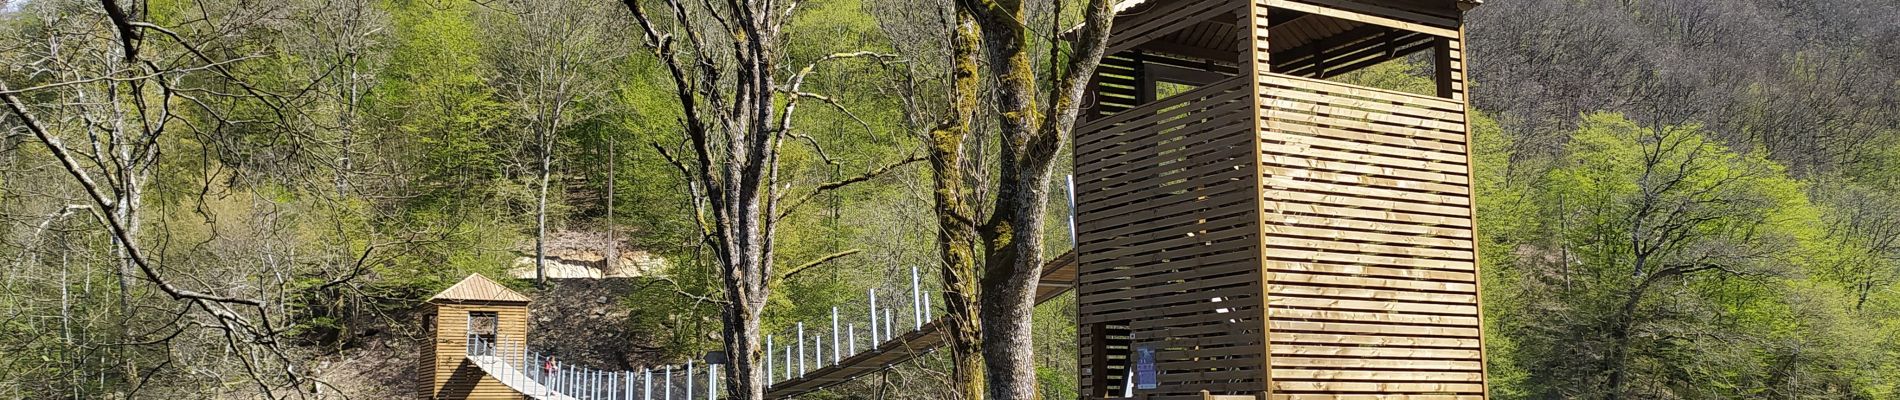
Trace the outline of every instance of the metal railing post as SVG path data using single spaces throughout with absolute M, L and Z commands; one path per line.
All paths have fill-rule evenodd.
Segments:
M 769 334 L 766 338 L 766 350 L 763 358 L 765 359 L 767 376 L 766 386 L 768 387 L 775 382 L 775 373 L 773 360 L 775 355 L 774 350 L 774 337 Z
M 1076 230 L 1076 196 L 1074 180 L 1073 174 L 1066 176 L 1068 204 L 1069 208 L 1068 217 L 1068 226 L 1069 234 L 1071 239 L 1072 251 L 1079 248 L 1079 242 Z
M 923 316 L 922 311 L 922 302 L 921 281 L 918 269 L 914 264 L 911 268 L 912 285 L 913 315 L 915 329 L 921 329 Z
M 798 349 L 797 363 L 798 365 L 798 376 L 803 377 L 807 370 L 805 348 L 805 335 L 803 322 L 797 323 Z
M 877 306 L 876 288 L 867 289 L 869 300 L 870 326 L 871 336 L 871 348 L 876 349 L 881 342 L 878 335 L 879 327 L 879 310 Z
M 831 357 L 833 365 L 839 363 L 842 358 L 840 352 L 841 331 L 839 321 L 838 309 L 835 306 L 831 308 L 832 336 Z

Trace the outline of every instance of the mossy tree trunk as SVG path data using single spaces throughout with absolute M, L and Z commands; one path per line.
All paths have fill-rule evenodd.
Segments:
M 1029 6 L 1021 1 L 957 2 L 952 45 L 953 63 L 952 116 L 931 132 L 932 163 L 937 173 L 934 185 L 944 283 L 950 316 L 951 347 L 959 393 L 965 400 L 1037 398 L 1031 324 L 1035 292 L 1044 262 L 1043 230 L 1054 163 L 1074 127 L 1082 94 L 1102 57 L 1112 14 L 1107 0 L 1089 0 L 1080 34 L 1066 55 L 1050 54 L 1050 63 L 1062 66 L 1053 77 L 1036 76 Z M 1000 146 L 995 197 L 981 198 L 968 185 L 980 179 L 973 164 L 987 161 L 965 159 L 978 104 L 986 92 L 998 111 L 994 119 Z M 978 216 L 971 203 L 995 200 L 987 217 Z M 1058 13 L 1052 27 L 1063 23 Z

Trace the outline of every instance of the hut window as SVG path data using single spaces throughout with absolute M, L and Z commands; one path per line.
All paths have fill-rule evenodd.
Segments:
M 475 311 L 469 313 L 468 329 L 470 336 L 491 343 L 495 340 L 498 329 L 498 313 L 491 311 Z

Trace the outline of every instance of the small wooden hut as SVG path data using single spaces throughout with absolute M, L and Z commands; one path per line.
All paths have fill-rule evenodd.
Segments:
M 431 399 L 525 399 L 522 394 L 508 387 L 467 360 L 470 341 L 523 343 L 527 333 L 529 298 L 479 274 L 473 274 L 427 300 L 435 309 L 424 317 L 424 326 L 432 340 L 424 346 L 418 374 L 424 397 Z

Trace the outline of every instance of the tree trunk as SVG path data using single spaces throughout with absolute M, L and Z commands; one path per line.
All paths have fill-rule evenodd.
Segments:
M 535 240 L 535 259 L 537 283 L 537 287 L 545 289 L 547 285 L 546 268 L 547 196 L 550 177 L 551 151 L 551 138 L 552 132 L 548 132 L 553 124 L 548 127 L 542 127 L 543 131 L 540 137 L 541 152 L 539 161 L 538 178 L 539 185 L 536 216 L 537 224 Z
M 1048 194 L 1046 188 L 1055 152 L 1042 146 L 1057 146 L 1061 139 L 1043 136 L 1040 130 L 1041 119 L 1036 97 L 1039 92 L 1024 30 L 1017 16 L 1027 15 L 1028 10 L 1022 2 L 1010 2 L 988 10 L 978 18 L 991 71 L 999 87 L 994 97 L 1002 111 L 997 123 L 1002 138 L 996 208 L 985 228 L 986 266 L 981 284 L 983 299 L 979 312 L 982 322 L 982 343 L 989 399 L 1002 400 L 1034 399 L 1037 390 L 1033 352 L 1031 320 L 1035 283 L 1041 269 L 1043 245 L 1042 235 Z
M 765 304 L 763 292 L 755 290 L 734 290 L 728 286 L 726 300 L 731 303 L 723 310 L 723 339 L 729 367 L 726 374 L 729 382 L 727 390 L 731 399 L 764 400 L 765 383 L 759 365 L 764 355 L 761 334 L 762 311 Z
M 615 229 L 615 210 L 614 205 L 617 182 L 615 173 L 616 155 L 613 139 L 609 139 L 606 144 L 608 152 L 607 162 L 606 195 L 605 215 L 606 219 L 605 229 L 607 237 L 607 245 L 603 267 L 603 276 L 609 271 L 614 270 L 617 259 L 618 244 Z
M 974 19 L 969 13 L 959 10 L 953 48 L 955 62 L 953 106 L 955 117 L 930 131 L 930 160 L 933 170 L 933 194 L 939 234 L 938 246 L 947 315 L 953 379 L 959 400 L 983 400 L 986 386 L 982 349 L 981 318 L 978 313 L 981 296 L 978 265 L 976 216 L 970 204 L 972 194 L 967 185 L 970 173 L 965 159 L 971 121 L 978 99 L 979 38 Z
M 1609 354 L 1607 358 L 1609 374 L 1604 398 L 1613 400 L 1624 398 L 1627 384 L 1628 350 L 1635 323 L 1635 312 L 1646 292 L 1661 276 L 1653 275 L 1644 279 L 1633 289 L 1615 317 L 1610 333 L 1612 342 Z
M 1030 50 L 1032 35 L 1025 23 L 1030 10 L 1022 0 L 990 2 L 959 2 L 956 6 L 958 17 L 953 43 L 955 86 L 952 95 L 955 112 L 948 127 L 932 133 L 933 165 L 939 172 L 936 186 L 947 298 L 954 298 L 952 316 L 967 315 L 969 303 L 976 303 L 976 318 L 963 317 L 952 326 L 952 346 L 959 369 L 983 365 L 980 376 L 973 371 L 958 374 L 967 397 L 974 398 L 975 386 L 984 386 L 984 400 L 1038 399 L 1032 323 L 1035 292 L 1044 262 L 1044 225 L 1055 158 L 1067 141 L 1085 85 L 1102 57 L 1112 13 L 1106 0 L 1089 0 L 1085 22 L 1064 70 L 1052 76 L 1048 94 L 1041 92 Z M 994 212 L 979 226 L 968 226 L 977 219 L 967 206 L 971 194 L 959 192 L 965 179 L 960 150 L 974 113 L 982 64 L 979 49 L 986 55 L 996 104 L 1000 149 Z M 972 238 L 983 252 L 981 269 L 969 264 L 978 256 L 959 247 Z M 957 330 L 977 326 L 977 350 L 967 355 L 969 334 Z M 970 278 L 980 279 L 972 292 Z M 967 356 L 981 353 L 980 361 Z

